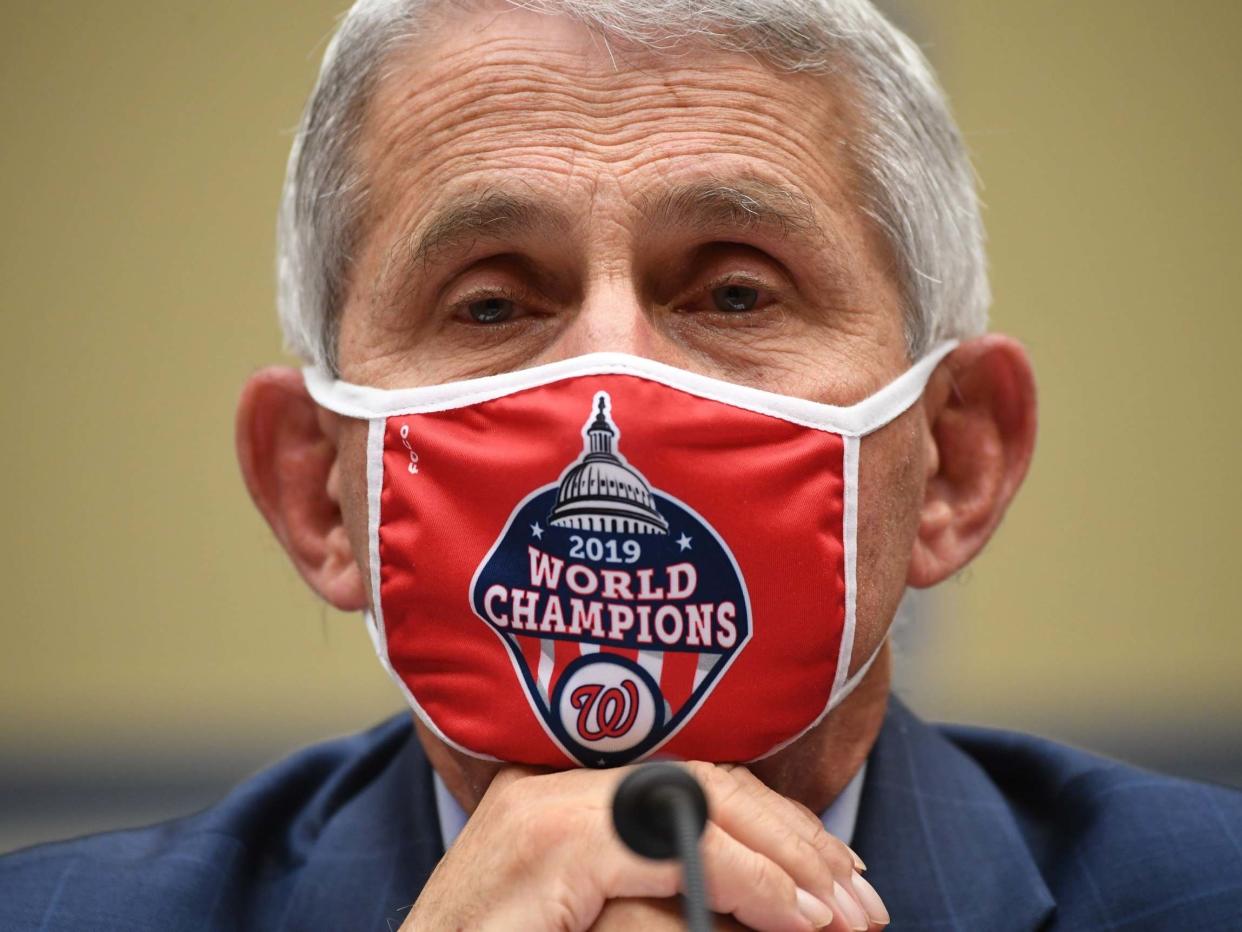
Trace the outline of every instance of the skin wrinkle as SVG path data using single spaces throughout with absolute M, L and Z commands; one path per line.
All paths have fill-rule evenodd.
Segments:
M 412 252 L 412 261 L 425 269 L 435 253 L 483 238 L 502 238 L 520 231 L 540 227 L 547 233 L 567 234 L 573 224 L 562 212 L 533 198 L 517 196 L 501 190 L 490 190 L 475 198 L 466 199 L 440 211 L 427 222 Z M 406 269 L 402 268 L 396 274 L 403 276 Z
M 533 87 L 543 89 L 544 79 L 574 63 L 572 59 L 562 62 L 554 55 L 546 57 L 545 64 L 526 76 L 521 68 L 478 66 L 477 58 L 511 49 L 515 43 L 497 41 L 492 44 L 446 56 L 436 64 L 448 71 L 440 85 L 441 93 L 438 99 L 421 100 L 419 109 L 404 107 L 400 100 L 374 106 L 372 112 L 414 111 L 431 147 L 436 147 L 442 120 L 451 130 L 472 119 L 479 108 L 492 110 L 493 115 L 510 105 L 523 105 L 522 95 Z M 640 135 L 646 131 L 645 122 L 660 125 L 665 114 L 653 113 L 649 121 L 635 121 L 635 116 L 625 105 L 629 103 L 626 89 L 608 88 L 598 76 L 583 73 L 579 66 L 573 90 L 556 89 L 550 92 L 550 101 L 569 101 L 581 108 L 595 107 L 590 115 L 597 121 L 606 120 L 610 113 L 619 114 L 612 125 L 604 124 L 600 127 L 609 132 L 635 126 Z M 783 134 L 782 113 L 769 114 L 752 103 L 746 126 L 753 132 L 757 127 L 753 120 L 776 116 L 770 128 L 775 135 Z M 719 80 L 726 95 L 747 90 L 741 82 L 729 82 L 726 74 Z M 691 104 L 690 92 L 680 89 L 671 91 L 677 109 Z M 823 95 L 805 95 L 802 105 L 813 104 L 823 110 Z M 426 88 L 417 85 L 407 88 L 408 97 L 420 96 Z M 676 87 L 676 83 L 662 75 L 658 81 L 663 88 Z M 641 86 L 627 93 L 640 97 L 649 90 Z M 582 125 L 579 121 L 567 123 L 568 128 Z M 501 95 L 517 98 L 506 101 Z
M 668 116 L 693 106 L 704 107 L 704 120 L 725 125 L 734 123 L 743 129 L 738 134 L 740 145 L 798 146 L 802 158 L 811 163 L 819 159 L 819 152 L 790 132 L 786 117 L 767 110 L 786 106 L 791 102 L 756 100 L 747 93 L 749 107 L 743 112 L 726 104 L 744 92 L 743 86 L 722 88 L 707 102 L 684 101 L 678 106 L 646 107 L 626 118 L 609 118 L 609 112 L 623 111 L 630 102 L 623 93 L 608 102 L 607 109 L 599 113 L 580 113 L 576 119 L 560 112 L 562 106 L 590 110 L 590 100 L 576 95 L 548 95 L 539 117 L 546 122 L 531 132 L 530 148 L 576 145 L 601 158 L 611 158 L 608 149 L 617 150 L 637 144 L 654 147 L 675 134 L 667 132 Z M 484 136 L 473 146 L 457 137 L 454 141 L 456 152 L 440 144 L 471 122 L 476 133 L 507 126 L 507 116 L 496 107 L 522 107 L 526 102 L 520 88 L 488 88 L 482 80 L 477 86 L 466 89 L 474 104 L 446 100 L 442 108 L 445 127 L 438 126 L 436 113 L 420 113 L 418 127 L 391 127 L 385 131 L 402 136 L 413 130 L 424 136 L 428 153 L 452 154 L 455 159 L 468 160 L 487 156 L 493 147 Z M 728 136 L 712 138 L 706 145 L 687 148 L 687 154 L 694 155 L 717 152 L 730 141 Z M 632 96 L 638 101 L 650 93 L 651 88 L 638 88 Z M 441 166 L 431 163 L 432 172 Z M 588 119 L 592 125 L 582 126 Z
M 682 185 L 656 196 L 646 192 L 640 195 L 638 211 L 649 226 L 677 225 L 709 229 L 719 224 L 733 223 L 746 228 L 773 224 L 785 237 L 795 232 L 823 239 L 827 234 L 819 220 L 813 204 L 803 193 L 790 187 L 770 184 L 759 179 L 730 181 L 710 178 L 693 184 Z
M 409 286 L 428 274 L 433 261 L 453 252 L 470 252 L 482 238 L 499 240 L 525 232 L 566 236 L 572 233 L 575 224 L 563 213 L 534 196 L 514 194 L 491 186 L 476 194 L 465 196 L 440 211 L 419 227 L 399 235 L 385 253 L 382 269 L 371 284 L 372 303 L 374 307 L 399 311 L 408 295 Z
M 538 121 L 526 121 L 519 145 L 527 148 L 508 147 L 504 149 L 504 159 L 479 159 L 479 154 L 495 153 L 494 130 L 498 129 L 496 113 L 504 120 L 509 109 L 508 98 L 493 93 L 481 95 L 491 100 L 493 117 L 483 128 L 465 125 L 465 117 L 460 111 L 456 138 L 445 140 L 437 147 L 428 145 L 427 137 L 434 134 L 421 132 L 408 139 L 393 139 L 410 130 L 404 121 L 411 113 L 418 114 L 420 127 L 434 126 L 436 117 L 427 115 L 438 105 L 448 111 L 461 108 L 451 80 L 437 81 L 431 101 L 419 96 L 427 90 L 416 73 L 408 83 L 399 83 L 392 104 L 387 99 L 375 105 L 377 113 L 397 114 L 375 130 L 387 143 L 379 150 L 382 158 L 389 153 L 402 155 L 393 180 L 393 188 L 417 186 L 421 190 L 440 190 L 438 183 L 443 178 L 449 185 L 480 184 L 510 164 L 536 169 L 538 174 L 564 174 L 562 181 L 530 182 L 531 187 L 546 190 L 579 177 L 578 164 L 617 165 L 620 161 L 616 154 L 618 147 L 625 148 L 624 140 L 607 138 L 607 132 L 596 132 L 591 144 L 575 144 L 576 139 L 569 139 L 554 152 L 542 144 L 526 145 L 529 138 L 542 140 L 550 133 L 549 126 L 572 125 L 576 120 L 563 119 L 559 113 L 548 116 L 556 103 L 568 97 L 582 100 L 583 94 L 563 95 L 564 75 L 553 92 L 539 99 Z M 815 121 L 804 127 L 802 133 L 790 133 L 788 113 L 791 109 L 800 114 L 807 112 L 802 94 L 795 94 L 793 100 L 778 100 L 782 113 L 772 113 L 771 125 L 783 127 L 780 133 L 772 132 L 772 141 L 783 143 L 787 151 L 793 142 L 800 168 L 809 168 L 815 177 L 818 199 L 840 210 L 848 209 L 848 198 L 833 181 L 821 158 L 808 158 L 817 147 Z M 677 173 L 669 168 L 670 152 L 649 136 L 642 146 L 631 146 L 619 180 L 642 174 L 647 165 L 659 166 L 658 174 L 666 178 Z M 723 162 L 719 132 L 700 139 L 673 132 L 661 132 L 660 137 L 676 137 L 676 151 L 670 154 L 691 162 L 689 156 L 710 155 L 717 162 Z M 661 98 L 643 111 L 662 126 L 675 115 L 691 106 L 691 97 L 710 97 L 712 92 L 698 89 L 693 94 L 686 90 L 680 91 L 674 108 L 667 108 Z M 639 88 L 623 87 L 615 96 L 624 101 L 634 94 L 647 94 L 651 88 L 682 85 L 703 79 L 699 71 L 692 76 L 672 78 L 663 73 L 656 81 L 643 80 Z M 730 115 L 738 120 L 750 120 L 749 127 L 754 128 L 753 116 L 765 107 L 747 98 L 740 104 L 735 100 Z M 766 137 L 756 144 L 759 133 L 752 132 L 738 138 L 737 148 L 752 154 L 757 149 L 772 149 Z M 775 177 L 777 183 L 789 185 L 790 174 L 782 169 L 782 159 L 767 159 L 762 167 L 764 173 Z M 608 105 L 615 112 L 628 113 L 629 122 L 642 126 L 645 122 L 633 107 L 621 106 L 615 98 Z M 699 120 L 703 125 L 716 125 L 721 108 L 713 106 Z M 734 90 L 744 84 L 739 78 L 726 76 L 724 82 L 731 98 L 735 97 Z M 388 205 L 399 198 L 398 191 L 381 191 L 376 200 Z M 583 82 L 580 63 L 572 77 L 571 85 L 577 89 Z M 468 83 L 469 88 L 477 89 L 481 83 L 476 69 Z M 596 197 L 589 198 L 588 221 L 595 217 Z M 858 269 L 864 266 L 855 256 L 841 260 Z M 762 100 L 784 96 L 763 88 Z M 840 107 L 819 105 L 819 110 L 838 113 Z M 541 56 L 541 71 L 546 72 L 545 64 L 556 56 Z M 456 171 L 459 163 L 470 163 L 469 171 Z M 385 174 L 382 166 L 373 173 L 379 178 Z M 747 165 L 746 175 L 756 174 L 753 166 Z M 418 178 L 414 178 L 411 166 L 419 167 Z M 508 178 L 524 177 L 509 170 Z M 599 185 L 597 173 L 590 185 Z M 470 60 L 477 63 L 477 55 L 470 53 Z M 839 129 L 829 134 L 833 138 L 840 134 Z M 600 138 L 606 138 L 607 146 L 599 144 Z M 410 149 L 418 150 L 416 156 L 410 157 Z M 625 81 L 633 81 L 632 75 L 625 75 Z M 616 257 L 607 260 L 615 265 Z
M 718 33 L 697 29 L 684 33 L 667 33 L 667 22 L 652 22 L 638 34 L 625 32 L 632 23 L 622 24 L 622 33 L 614 36 L 609 26 L 576 24 L 593 50 L 604 46 L 614 75 L 623 69 L 661 83 L 677 106 L 683 105 L 681 86 L 666 76 L 670 65 L 698 64 L 706 56 L 714 63 L 743 59 L 748 68 L 799 81 L 785 83 L 804 99 L 798 115 L 822 111 L 827 143 L 810 155 L 828 163 L 822 153 L 833 148 L 844 155 L 839 166 L 846 188 L 856 195 L 842 202 L 843 210 L 872 196 L 866 154 L 855 143 L 870 137 L 871 117 L 858 106 L 863 96 L 857 73 L 847 61 L 839 59 L 812 62 L 802 54 L 791 58 L 784 54 L 790 41 L 807 53 L 816 42 L 796 35 L 765 33 L 763 23 L 739 22 Z M 500 7 L 488 0 L 461 0 L 424 12 L 422 25 L 385 41 L 377 74 L 382 84 L 401 72 L 402 54 L 422 55 L 447 26 L 457 31 L 470 15 L 491 17 L 472 32 L 471 39 L 483 37 L 475 47 L 460 43 L 442 58 L 462 57 L 466 69 L 476 68 L 485 48 L 520 49 L 525 39 L 505 34 L 485 36 L 491 25 L 522 15 L 522 8 L 537 11 L 540 23 L 564 21 L 560 10 L 545 11 L 540 3 L 511 2 Z M 327 353 L 335 375 L 339 373 L 336 348 L 342 306 L 353 284 L 352 259 L 345 259 L 340 282 L 333 287 L 334 294 L 325 313 L 325 332 L 330 336 Z M 887 257 L 887 266 L 900 272 L 897 246 L 890 242 L 885 220 L 873 210 L 863 210 L 873 248 Z M 921 331 L 903 284 L 901 288 L 910 341 Z M 364 172 L 353 171 L 362 202 L 371 194 Z M 576 54 L 559 49 L 548 49 L 544 60 L 561 58 L 573 64 Z M 348 224 L 350 234 L 355 234 L 363 219 L 355 215 Z M 368 93 L 363 114 L 375 112 Z M 355 150 L 350 159 L 356 166 L 365 162 Z M 777 107 L 776 136 L 784 130 Z M 600 79 L 588 68 L 578 70 Z M 451 120 L 453 107 L 446 109 Z M 357 235 L 345 237 L 351 243 Z
M 529 95 L 533 90 L 542 92 L 541 121 L 560 114 L 564 125 L 544 125 L 538 132 L 553 144 L 581 142 L 584 121 L 589 118 L 597 135 L 617 137 L 614 144 L 623 145 L 649 137 L 652 127 L 658 133 L 669 115 L 662 108 L 634 113 L 630 99 L 649 96 L 654 84 L 680 86 L 674 93 L 674 110 L 702 104 L 703 90 L 691 90 L 695 68 L 674 79 L 665 74 L 654 80 L 638 72 L 643 81 L 633 88 L 616 88 L 609 79 L 584 69 L 574 56 L 547 53 L 536 68 L 506 61 L 507 56 L 524 48 L 518 40 L 495 38 L 437 58 L 420 70 L 437 72 L 436 91 L 428 100 L 428 83 L 415 80 L 401 90 L 396 100 L 378 99 L 373 104 L 367 123 L 375 123 L 376 113 L 415 119 L 418 126 L 407 128 L 400 125 L 368 126 L 367 137 L 378 129 L 380 138 L 421 138 L 430 153 L 440 149 L 445 136 L 454 137 L 462 126 L 478 119 L 481 130 L 505 122 L 507 111 L 530 105 Z M 817 79 L 802 75 L 793 102 L 756 94 L 746 81 L 712 70 L 714 88 L 706 92 L 714 101 L 730 101 L 743 92 L 749 99 L 744 113 L 717 106 L 712 112 L 713 119 L 727 119 L 731 114 L 752 138 L 762 131 L 764 144 L 790 143 L 787 123 L 791 105 L 820 124 L 845 124 L 840 108 L 828 95 L 811 92 L 823 88 Z M 820 160 L 823 138 L 812 132 L 807 139 L 816 143 L 799 154 L 810 164 Z M 571 88 L 548 84 L 568 72 L 573 76 Z M 465 149 L 464 157 L 476 157 L 488 151 Z M 368 152 L 362 152 L 364 164 L 376 164 Z M 715 138 L 710 151 L 716 151 L 721 139 Z M 499 60 L 478 64 L 492 55 Z M 570 138 L 560 138 L 556 133 L 568 133 Z M 376 174 L 384 174 L 382 161 Z
M 516 194 L 494 188 L 477 195 L 467 195 L 438 210 L 414 232 L 400 235 L 386 253 L 382 271 L 372 288 L 380 303 L 389 308 L 400 303 L 404 284 L 426 274 L 432 261 L 452 252 L 470 253 L 482 241 L 503 241 L 506 237 L 565 236 L 573 234 L 576 224 L 561 211 L 532 196 Z M 830 243 L 830 233 L 821 225 L 812 202 L 798 190 L 757 179 L 728 179 L 720 177 L 674 186 L 659 195 L 642 195 L 636 210 L 641 222 L 652 229 L 681 231 L 702 237 L 739 230 L 756 231 L 767 228 L 783 239 L 799 236 Z M 843 270 L 826 267 L 825 271 L 837 283 L 845 279 Z

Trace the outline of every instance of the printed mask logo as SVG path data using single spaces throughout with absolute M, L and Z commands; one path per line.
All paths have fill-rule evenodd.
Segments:
M 694 715 L 751 635 L 751 623 L 747 591 L 733 555 L 712 527 L 689 506 L 655 488 L 619 452 L 620 431 L 613 419 L 609 393 L 599 392 L 583 429 L 584 453 L 561 474 L 560 481 L 534 491 L 517 506 L 500 536 L 476 572 L 470 594 L 473 611 L 500 635 L 511 655 L 530 703 L 556 741 L 574 758 L 586 766 L 608 766 L 631 762 L 661 745 Z

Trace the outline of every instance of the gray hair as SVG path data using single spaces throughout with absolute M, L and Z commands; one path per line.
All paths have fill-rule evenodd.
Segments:
M 920 49 L 865 0 L 632 0 L 509 0 L 513 5 L 541 13 L 570 16 L 600 31 L 657 50 L 671 50 L 686 39 L 753 54 L 781 70 L 843 76 L 854 83 L 863 125 L 850 144 L 862 185 L 860 206 L 879 229 L 891 249 L 904 304 L 908 350 L 913 359 L 940 340 L 973 336 L 985 330 L 990 299 L 982 226 L 973 171 L 941 88 Z M 409 40 L 434 28 L 446 0 L 358 0 L 343 18 L 328 47 L 290 154 L 278 223 L 278 304 L 287 347 L 304 359 L 336 371 L 336 336 L 366 191 L 366 176 L 353 157 L 371 93 L 391 52 Z

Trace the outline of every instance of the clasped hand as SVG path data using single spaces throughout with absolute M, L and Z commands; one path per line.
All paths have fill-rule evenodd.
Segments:
M 579 931 L 617 929 L 680 929 L 680 910 L 674 898 L 680 891 L 681 871 L 677 863 L 648 861 L 628 851 L 616 836 L 611 823 L 611 797 L 627 769 L 536 774 L 522 767 L 508 767 L 497 775 L 462 832 L 438 866 L 402 926 L 402 931 L 458 929 Z M 708 796 L 710 815 L 701 843 L 709 906 L 717 914 L 717 928 L 746 928 L 767 932 L 805 932 L 822 927 L 837 932 L 882 928 L 889 918 L 879 897 L 862 876 L 863 864 L 854 852 L 824 829 L 819 818 L 806 807 L 771 790 L 743 766 L 688 763 Z

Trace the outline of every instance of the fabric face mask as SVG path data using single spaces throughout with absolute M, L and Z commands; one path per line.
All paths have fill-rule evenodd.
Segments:
M 855 631 L 859 442 L 917 401 L 934 367 L 956 344 L 940 345 L 887 387 L 852 407 L 836 407 L 743 387 L 625 354 L 593 354 L 507 374 L 409 390 L 383 390 L 346 384 L 307 369 L 305 381 L 314 400 L 332 412 L 369 421 L 367 468 L 372 614 L 367 619 L 377 653 L 424 724 L 448 744 L 475 757 L 556 767 L 618 765 L 652 755 L 740 763 L 769 755 L 811 729 L 859 683 L 876 653 L 849 678 Z

